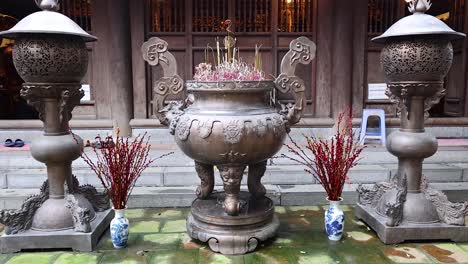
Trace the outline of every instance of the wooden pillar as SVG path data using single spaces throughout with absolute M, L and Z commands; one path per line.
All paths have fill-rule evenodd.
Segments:
M 353 24 L 354 9 L 355 1 L 350 1 L 334 0 L 334 13 L 333 32 L 332 55 L 332 62 L 331 91 L 332 113 L 333 117 L 337 117 L 339 113 L 350 107 L 352 102 L 353 72 L 353 53 L 354 49 Z
M 333 22 L 334 24 L 333 13 L 334 1 L 326 0 L 317 0 L 317 50 L 316 63 L 317 67 L 316 74 L 315 117 L 324 118 L 331 116 L 331 91 L 332 69 L 332 63 L 331 59 L 332 55 L 332 51 L 331 47 L 333 42 Z
M 464 73 L 465 78 L 464 101 L 463 99 L 464 105 L 464 117 L 468 117 L 468 65 L 468 39 L 464 38 L 463 52 L 463 56 L 464 56 L 463 60 L 463 64 L 465 75 Z M 468 6 L 466 3 L 464 7 L 465 8 L 464 13 L 464 33 L 468 35 Z
M 147 103 L 146 74 L 146 67 L 141 52 L 141 46 L 145 40 L 145 20 L 146 16 L 144 8 L 144 0 L 134 0 L 132 1 L 128 1 L 130 5 L 130 22 L 131 26 L 132 58 L 133 84 L 133 90 L 134 118 L 144 119 L 148 118 Z
M 353 45 L 354 43 L 353 62 L 353 72 L 352 95 L 352 108 L 356 117 L 361 117 L 364 106 L 364 92 L 367 87 L 367 34 L 368 12 L 368 0 L 353 0 L 354 6 L 353 24 L 354 32 L 353 31 L 354 38 Z
M 129 0 L 94 0 L 95 13 L 95 17 L 100 17 L 99 22 L 100 34 L 98 34 L 99 42 L 99 55 L 101 59 L 96 65 L 103 68 L 99 72 L 105 76 L 106 84 L 107 87 L 105 96 L 110 107 L 110 118 L 112 119 L 114 126 L 120 128 L 122 137 L 131 135 L 131 129 L 129 122 L 133 115 L 132 80 L 132 62 L 130 30 L 130 23 Z M 98 105 L 106 102 L 97 102 Z
M 90 44 L 93 50 L 91 63 L 93 63 L 92 67 L 93 71 L 91 83 L 92 83 L 93 94 L 96 108 L 96 115 L 97 119 L 110 119 L 111 117 L 109 94 L 108 75 L 107 50 L 107 34 L 108 36 L 107 27 L 107 10 L 104 1 L 98 0 L 93 0 L 91 3 L 91 9 L 93 10 L 92 23 L 92 33 L 98 37 L 98 41 Z

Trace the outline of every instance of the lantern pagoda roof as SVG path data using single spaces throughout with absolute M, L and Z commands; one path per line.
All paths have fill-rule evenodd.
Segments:
M 12 28 L 6 31 L 0 32 L 0 37 L 11 39 L 16 39 L 26 34 L 51 34 L 64 35 L 77 36 L 88 42 L 97 40 L 97 37 L 90 34 L 85 31 L 77 24 L 72 20 L 66 16 L 56 11 L 58 8 L 58 4 L 57 0 L 45 0 L 41 1 L 37 0 L 38 6 L 44 10 L 42 10 L 31 14 L 20 21 Z
M 409 10 L 414 14 L 404 17 L 395 23 L 387 30 L 383 34 L 372 39 L 373 42 L 384 43 L 387 39 L 396 37 L 420 35 L 437 35 L 444 36 L 452 40 L 466 37 L 464 33 L 457 32 L 452 29 L 442 21 L 435 17 L 424 13 L 428 11 L 431 5 L 430 1 L 426 0 L 412 0 L 410 3 Z

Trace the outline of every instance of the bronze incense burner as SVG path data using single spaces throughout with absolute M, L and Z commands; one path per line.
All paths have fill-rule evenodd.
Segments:
M 193 202 L 191 213 L 188 217 L 187 226 L 188 233 L 192 238 L 207 242 L 212 250 L 226 254 L 243 254 L 254 250 L 259 242 L 274 236 L 279 226 L 279 222 L 275 216 L 273 202 L 265 196 L 266 190 L 260 181 L 266 170 L 267 160 L 280 150 L 290 126 L 299 121 L 305 102 L 305 87 L 303 81 L 294 75 L 296 64 L 309 64 L 315 56 L 316 45 L 304 36 L 290 42 L 290 50 L 283 59 L 281 66 L 281 74 L 276 80 L 207 82 L 189 81 L 185 83 L 188 99 L 182 104 L 171 103 L 167 106 L 163 103 L 168 95 L 181 93 L 184 89 L 184 81 L 177 75 L 177 66 L 173 55 L 169 52 L 167 43 L 159 38 L 152 38 L 142 45 L 143 58 L 152 66 L 161 65 L 164 71 L 164 77 L 154 83 L 154 111 L 162 124 L 169 126 L 177 144 L 184 153 L 195 161 L 195 167 L 201 183 L 196 192 L 198 198 Z M 284 105 L 276 101 L 274 96 L 275 90 L 283 93 L 294 92 L 296 96 L 295 104 Z M 215 167 L 219 170 L 223 182 L 224 192 L 213 192 Z M 249 192 L 240 192 L 241 182 L 244 172 L 248 166 L 247 184 Z

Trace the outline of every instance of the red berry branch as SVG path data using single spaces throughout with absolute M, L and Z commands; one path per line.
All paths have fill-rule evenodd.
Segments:
M 171 154 L 169 153 L 153 159 L 149 158 L 150 145 L 149 142 L 150 136 L 145 141 L 146 133 L 142 136 L 138 136 L 131 140 L 127 138 L 120 137 L 120 131 L 118 130 L 115 143 L 110 136 L 101 144 L 102 148 L 93 147 L 93 151 L 96 157 L 96 161 L 93 161 L 84 151 L 81 156 L 84 160 L 96 174 L 100 180 L 102 185 L 112 202 L 115 209 L 125 209 L 131 192 L 136 182 L 144 170 L 152 164 L 155 160 Z
M 365 147 L 361 145 L 353 130 L 352 124 L 353 116 L 349 109 L 339 115 L 337 125 L 337 132 L 331 139 L 327 139 L 304 136 L 306 140 L 306 144 L 305 149 L 298 145 L 289 135 L 292 145 L 285 145 L 290 153 L 295 155 L 288 155 L 282 154 L 281 156 L 289 159 L 305 166 L 305 171 L 313 175 L 314 178 L 321 183 L 327 194 L 329 200 L 336 201 L 340 199 L 344 184 L 348 179 L 347 174 L 352 167 L 356 166 L 359 160 L 359 156 Z

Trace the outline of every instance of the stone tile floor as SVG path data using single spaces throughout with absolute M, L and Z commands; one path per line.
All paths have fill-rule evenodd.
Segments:
M 344 205 L 343 209 L 346 213 L 345 235 L 341 242 L 332 243 L 328 241 L 323 226 L 323 206 L 302 206 L 280 207 L 276 208 L 281 224 L 277 238 L 261 245 L 256 252 L 242 256 L 225 256 L 211 252 L 206 245 L 192 241 L 185 232 L 185 217 L 190 209 L 131 209 L 126 212 L 131 223 L 130 236 L 127 249 L 114 250 L 108 232 L 101 240 L 95 252 L 89 253 L 78 253 L 67 251 L 28 252 L 8 255 L 0 255 L 0 263 L 15 264 L 71 264 L 116 263 L 125 264 L 154 263 L 161 264 L 168 263 L 185 264 L 198 263 L 202 264 L 217 263 L 243 263 L 247 264 L 260 263 L 274 264 L 279 263 L 356 263 L 360 264 L 371 263 L 468 263 L 468 244 L 447 242 L 427 243 L 408 243 L 397 245 L 384 245 L 376 238 L 375 233 L 353 217 L 353 207 Z

